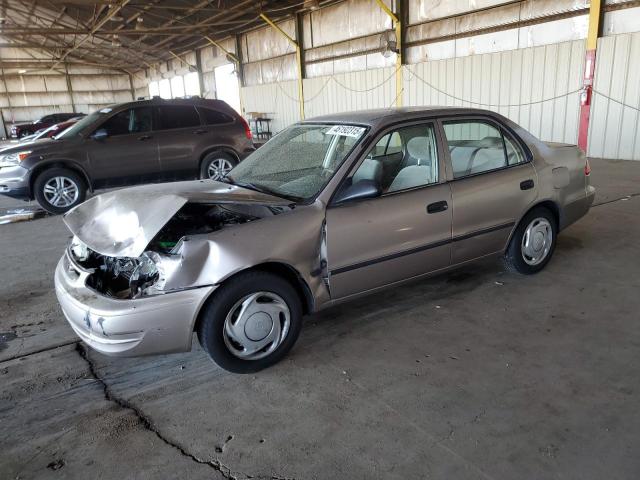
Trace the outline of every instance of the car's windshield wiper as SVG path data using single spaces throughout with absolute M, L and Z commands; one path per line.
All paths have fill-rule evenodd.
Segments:
M 300 197 L 290 195 L 286 195 L 280 192 L 271 189 L 262 185 L 258 185 L 254 183 L 237 181 L 229 177 L 225 177 L 224 180 L 231 184 L 244 188 L 271 195 L 286 199 L 292 201 L 296 202 L 302 200 Z

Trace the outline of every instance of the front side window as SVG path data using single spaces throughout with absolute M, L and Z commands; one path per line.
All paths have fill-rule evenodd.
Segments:
M 461 121 L 444 121 L 443 125 L 452 163 L 453 177 L 458 178 L 502 168 L 525 162 L 525 156 L 521 149 L 508 138 L 504 136 L 503 132 L 491 123 L 480 120 L 463 120 Z
M 158 107 L 159 115 L 159 129 L 161 130 L 187 128 L 200 126 L 200 118 L 194 106 L 184 106 L 169 105 Z
M 114 115 L 97 128 L 100 129 L 106 129 L 108 136 L 114 136 L 137 133 L 147 132 L 151 130 L 152 124 L 152 111 L 150 107 L 141 107 L 137 108 L 133 108 L 122 111 Z
M 231 171 L 227 178 L 230 182 L 271 193 L 298 201 L 308 200 L 314 197 L 321 191 L 355 146 L 361 139 L 366 131 L 366 127 L 345 125 L 307 124 L 298 124 L 285 129 L 248 157 Z
M 434 128 L 432 124 L 423 124 L 398 129 L 383 136 L 370 151 L 352 177 L 352 185 L 362 180 L 371 180 L 379 184 L 383 193 L 389 193 L 417 187 L 424 186 L 438 182 L 438 159 Z

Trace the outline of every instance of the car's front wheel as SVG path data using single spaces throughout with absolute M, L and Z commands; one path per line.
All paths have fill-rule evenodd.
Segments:
M 534 274 L 543 269 L 550 260 L 555 248 L 557 235 L 557 222 L 552 213 L 547 208 L 539 207 L 529 212 L 521 221 L 515 231 L 504 257 L 507 270 L 524 274 Z
M 202 162 L 200 176 L 201 179 L 211 179 L 220 181 L 226 176 L 237 163 L 237 162 L 231 155 L 224 152 L 212 152 L 205 157 Z
M 86 197 L 87 188 L 84 180 L 80 175 L 73 171 L 65 168 L 51 168 L 39 174 L 34 183 L 34 195 L 41 207 L 50 213 L 57 214 L 65 213 L 77 205 L 83 202 Z
M 240 274 L 222 285 L 209 300 L 202 312 L 197 328 L 197 332 L 200 343 L 205 350 L 217 364 L 226 370 L 236 373 L 252 373 L 273 365 L 285 356 L 298 338 L 302 325 L 302 306 L 299 296 L 291 284 L 281 277 L 267 272 L 254 271 Z

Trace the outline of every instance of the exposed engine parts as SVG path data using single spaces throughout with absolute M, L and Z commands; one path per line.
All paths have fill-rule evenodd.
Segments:
M 146 253 L 137 258 L 118 258 L 103 256 L 91 251 L 89 258 L 92 262 L 94 272 L 87 278 L 87 285 L 97 291 L 108 296 L 118 298 L 135 298 L 141 295 L 144 290 L 155 283 L 159 276 L 157 266 Z M 85 261 L 84 268 L 88 266 Z
M 180 239 L 187 235 L 207 234 L 221 229 L 228 225 L 245 223 L 264 216 L 270 211 L 264 206 L 240 205 L 213 205 L 189 203 L 177 212 L 174 216 L 160 231 L 148 246 L 149 250 L 166 253 L 173 253 Z

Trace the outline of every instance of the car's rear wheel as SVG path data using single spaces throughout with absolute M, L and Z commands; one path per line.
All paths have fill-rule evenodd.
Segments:
M 34 195 L 40 206 L 50 213 L 57 214 L 65 213 L 77 205 L 83 202 L 86 197 L 87 188 L 84 179 L 78 174 L 71 170 L 63 168 L 51 168 L 39 174 L 34 183 Z
M 555 248 L 557 235 L 557 222 L 552 213 L 547 208 L 539 207 L 534 209 L 525 216 L 516 229 L 504 257 L 507 270 L 524 274 L 534 274 L 543 269 L 550 260 Z
M 200 178 L 205 179 L 222 180 L 238 162 L 230 154 L 223 152 L 212 152 L 203 159 L 201 167 Z
M 300 299 L 292 285 L 282 277 L 266 272 L 254 271 L 240 274 L 222 285 L 208 301 L 201 314 L 197 328 L 198 339 L 205 350 L 216 363 L 226 370 L 236 373 L 252 373 L 273 365 L 285 356 L 298 338 L 302 325 L 302 307 Z

